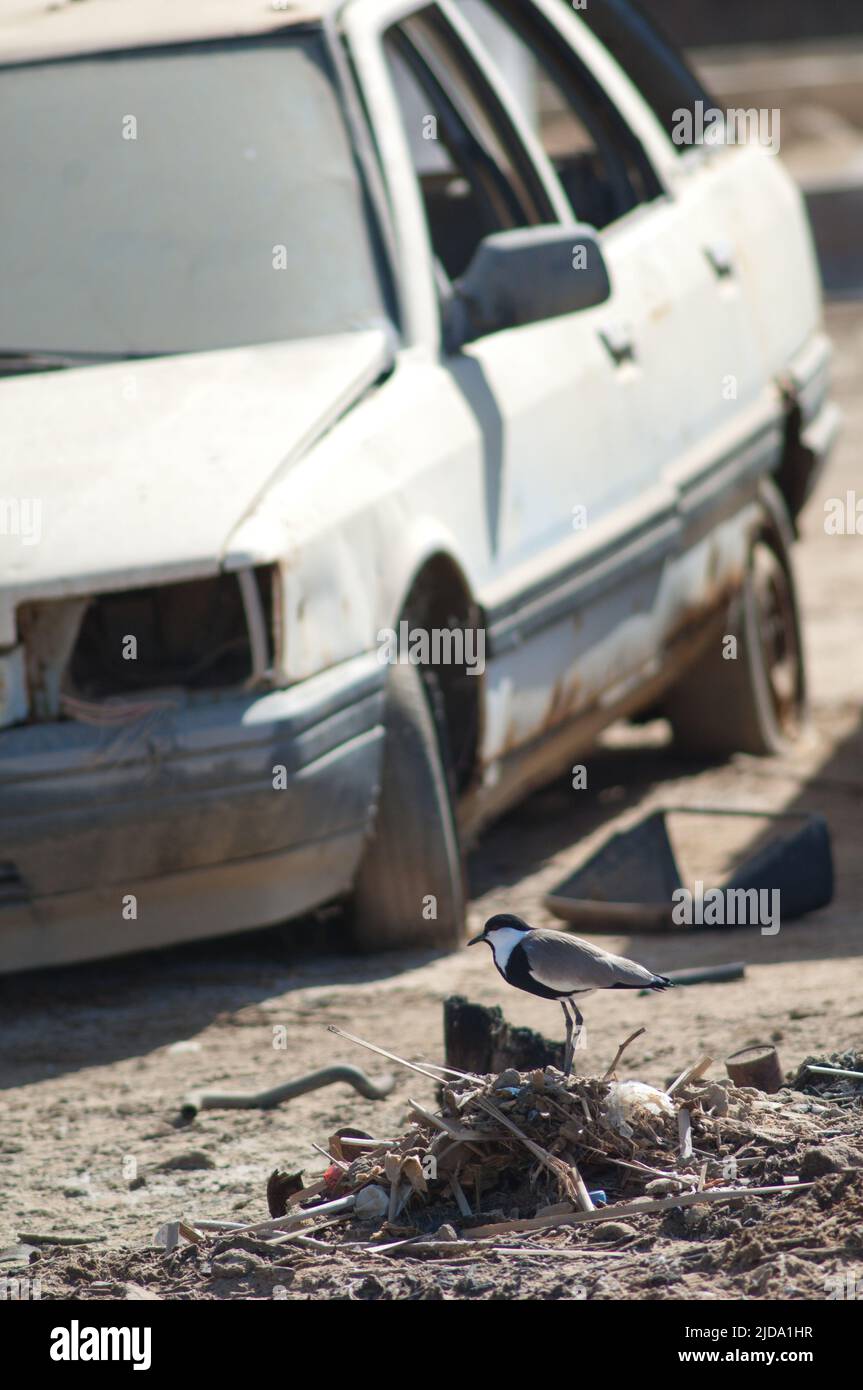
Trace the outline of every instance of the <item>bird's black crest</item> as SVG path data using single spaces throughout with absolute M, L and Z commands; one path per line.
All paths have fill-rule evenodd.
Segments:
M 504 913 L 494 915 L 486 921 L 483 930 L 486 934 L 498 928 L 511 928 L 523 931 L 531 930 L 528 924 L 522 919 L 516 915 Z

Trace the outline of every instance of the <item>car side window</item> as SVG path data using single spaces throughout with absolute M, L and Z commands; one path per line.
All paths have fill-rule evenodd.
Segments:
M 494 232 L 552 221 L 554 217 L 538 175 L 492 91 L 460 42 L 435 8 L 430 6 L 387 30 L 384 47 L 424 203 L 434 256 L 450 281 L 464 273 L 480 241 Z
M 653 19 L 629 0 L 591 0 L 580 13 L 581 18 L 624 70 L 660 122 L 679 154 L 687 154 L 687 147 L 673 140 L 680 110 L 691 110 L 699 100 L 708 108 L 716 104 L 679 50 Z
M 602 86 L 541 12 L 516 0 L 463 0 L 462 13 L 473 25 L 494 59 L 504 54 L 505 74 L 527 120 L 553 165 L 577 219 L 601 230 L 634 208 L 659 196 L 663 190 L 638 138 L 615 107 Z

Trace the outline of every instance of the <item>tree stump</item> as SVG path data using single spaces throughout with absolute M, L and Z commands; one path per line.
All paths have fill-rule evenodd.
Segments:
M 444 1037 L 446 1065 L 459 1070 L 480 1074 L 496 1074 L 510 1067 L 522 1072 L 541 1069 L 548 1065 L 562 1068 L 565 1044 L 549 1041 L 533 1029 L 513 1026 L 507 1023 L 499 1006 L 489 1008 L 469 1001 L 460 996 L 450 996 L 444 1002 Z

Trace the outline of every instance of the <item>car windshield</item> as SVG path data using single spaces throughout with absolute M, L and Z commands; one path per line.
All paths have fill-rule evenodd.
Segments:
M 0 350 L 1 354 L 146 355 L 214 349 L 357 330 L 379 324 L 388 316 L 376 247 L 352 148 L 321 32 L 307 29 L 252 40 L 212 42 L 18 64 L 0 70 Z

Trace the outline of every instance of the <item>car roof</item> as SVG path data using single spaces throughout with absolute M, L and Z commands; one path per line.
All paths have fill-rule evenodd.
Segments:
M 298 24 L 318 21 L 337 4 L 337 0 L 76 0 L 72 3 L 54 0 L 0 0 L 0 63 L 204 39 L 240 37 L 275 31 Z

